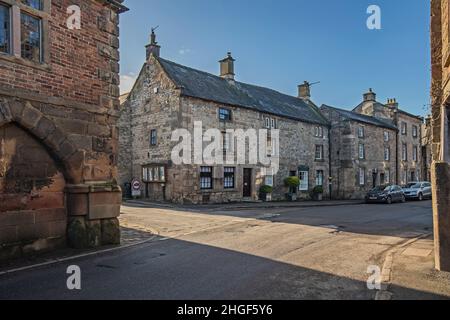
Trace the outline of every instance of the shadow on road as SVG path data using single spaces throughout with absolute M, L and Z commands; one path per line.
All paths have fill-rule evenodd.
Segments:
M 348 300 L 352 299 L 363 300 L 374 299 L 376 292 L 367 289 L 366 282 L 248 254 L 202 244 L 172 239 L 158 239 L 153 242 L 126 249 L 41 268 L 29 271 L 0 276 L 0 299 L 34 299 L 38 300 L 51 299 L 151 299 L 171 300 L 176 299 L 184 300 L 213 299 L 265 299 L 308 300 L 317 299 Z M 82 291 L 69 291 L 66 287 L 67 276 L 66 271 L 68 265 L 79 265 L 82 273 Z M 394 296 L 393 299 L 447 299 L 447 297 L 412 289 L 400 287 L 393 292 L 401 292 L 401 296 Z M 366 270 L 361 270 L 362 275 Z

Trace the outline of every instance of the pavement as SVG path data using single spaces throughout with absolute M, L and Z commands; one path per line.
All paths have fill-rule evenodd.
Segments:
M 432 231 L 431 201 L 391 205 L 354 204 L 335 206 L 258 208 L 251 206 L 245 209 L 211 208 L 200 207 L 187 209 L 176 207 L 157 207 L 153 204 L 129 203 L 122 208 L 121 222 L 125 231 L 147 239 L 144 243 L 94 255 L 27 270 L 0 275 L 0 299 L 179 299 L 183 300 L 214 299 L 328 299 L 337 300 L 402 299 L 450 299 L 450 279 L 448 275 L 433 270 L 432 240 L 429 236 Z M 67 267 L 75 264 L 81 268 L 82 289 L 73 291 L 66 289 Z M 383 275 L 383 291 L 369 290 L 366 283 L 369 278 L 368 267 L 379 267 Z

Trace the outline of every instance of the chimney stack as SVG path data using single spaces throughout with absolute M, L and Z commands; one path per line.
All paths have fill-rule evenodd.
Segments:
M 224 59 L 219 61 L 220 65 L 220 76 L 225 79 L 234 81 L 235 74 L 234 71 L 234 66 L 235 58 L 234 60 L 230 52 L 228 52 L 227 57 Z
M 311 86 L 309 82 L 308 81 L 304 81 L 304 83 L 298 86 L 298 97 L 305 100 L 309 100 L 311 97 L 311 92 L 310 88 Z
M 364 94 L 364 102 L 372 101 L 376 101 L 376 93 L 374 92 L 373 91 L 371 87 L 368 92 Z
M 156 28 L 152 28 L 150 40 L 150 45 L 149 43 L 146 47 L 146 60 L 148 61 L 151 56 L 152 55 L 156 57 L 160 57 L 160 51 L 161 47 L 158 44 L 156 40 L 156 36 L 155 32 Z
M 399 106 L 399 105 L 395 98 L 391 99 L 389 99 L 387 100 L 387 104 L 385 104 L 389 107 L 397 109 Z

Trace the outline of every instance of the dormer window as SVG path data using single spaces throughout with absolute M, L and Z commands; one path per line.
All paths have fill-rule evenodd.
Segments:
M 221 121 L 225 121 L 225 122 L 233 120 L 232 119 L 232 114 L 231 110 L 223 108 L 220 108 L 219 111 L 219 120 Z

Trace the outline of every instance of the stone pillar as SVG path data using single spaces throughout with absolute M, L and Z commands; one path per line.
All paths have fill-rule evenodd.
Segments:
M 449 164 L 442 162 L 435 162 L 432 166 L 432 179 L 434 183 L 433 194 L 433 208 L 434 226 L 435 248 L 435 257 L 436 269 L 443 271 L 450 272 L 450 182 L 450 168 Z
M 67 238 L 69 246 L 80 249 L 89 248 L 93 248 L 104 245 L 116 245 L 120 244 L 120 228 L 118 218 L 120 214 L 120 209 L 122 194 L 120 187 L 116 186 L 100 185 L 70 185 L 66 187 L 67 202 L 68 222 Z

